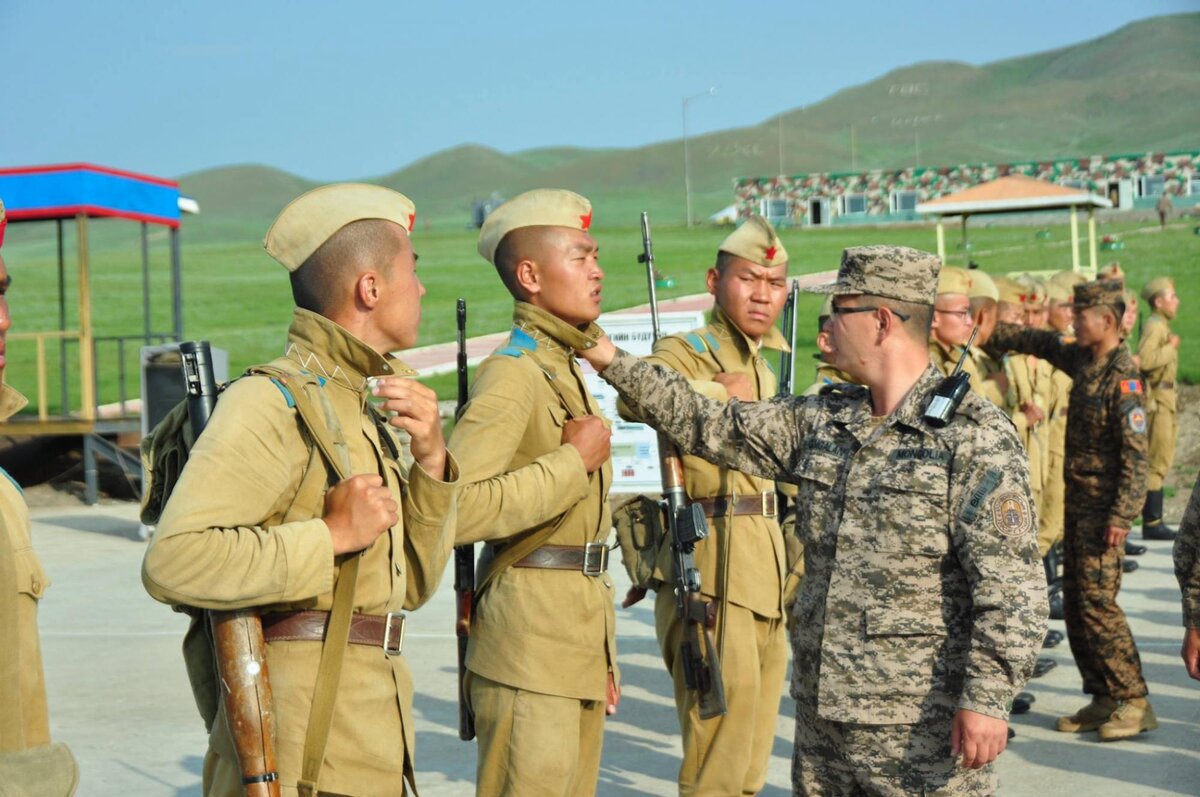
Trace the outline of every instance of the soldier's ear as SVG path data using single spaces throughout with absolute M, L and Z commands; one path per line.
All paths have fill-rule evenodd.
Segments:
M 354 285 L 354 292 L 356 303 L 368 309 L 372 309 L 379 304 L 382 288 L 380 277 L 376 271 L 367 271 L 360 274 L 357 278 Z
M 514 283 L 519 287 L 526 297 L 535 295 L 541 292 L 540 270 L 536 262 L 528 258 L 523 258 L 516 263 L 513 270 Z

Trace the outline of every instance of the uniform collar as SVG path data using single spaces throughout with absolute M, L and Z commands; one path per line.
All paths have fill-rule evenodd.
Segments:
M 740 348 L 751 354 L 757 353 L 760 349 L 765 348 L 785 352 L 791 352 L 790 345 L 778 328 L 772 325 L 763 336 L 761 341 L 756 343 L 740 329 L 719 304 L 714 304 L 710 317 L 710 324 L 713 328 L 715 334 L 726 339 L 740 342 Z
M 302 367 L 353 390 L 360 391 L 365 390 L 367 377 L 375 376 L 416 376 L 417 372 L 392 355 L 385 357 L 341 326 L 321 315 L 296 307 L 288 334 L 288 347 L 286 356 Z
M 528 333 L 538 344 L 540 348 L 548 349 L 567 358 L 573 358 L 576 349 L 590 348 L 603 332 L 594 322 L 589 324 L 582 330 L 540 308 L 528 303 L 517 301 L 514 308 L 513 319 L 514 326 Z
M 923 418 L 929 395 L 938 387 L 945 376 L 931 363 L 910 389 L 900 404 L 883 422 L 884 426 L 902 424 L 920 432 L 927 433 L 929 428 Z M 872 406 L 868 392 L 867 397 L 862 401 L 846 405 L 834 414 L 834 419 L 845 423 L 862 442 L 871 435 L 878 426 L 872 422 Z
M 4 422 L 21 410 L 28 404 L 28 400 L 19 392 L 14 388 L 6 384 L 0 383 L 0 422 Z

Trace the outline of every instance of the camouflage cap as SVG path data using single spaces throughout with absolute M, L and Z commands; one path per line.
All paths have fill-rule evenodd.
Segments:
M 265 250 L 290 272 L 294 272 L 323 244 L 344 226 L 359 220 L 376 219 L 394 222 L 411 234 L 415 218 L 415 205 L 409 198 L 395 191 L 380 186 L 358 183 L 338 183 L 319 187 L 303 194 L 284 207 L 269 229 L 263 242 Z
M 1019 283 L 1012 279 L 1005 276 L 997 276 L 993 277 L 998 293 L 998 297 L 997 301 L 1019 305 L 1023 303 L 1024 289 Z
M 983 271 L 976 269 L 968 271 L 971 279 L 971 285 L 967 295 L 970 299 L 985 298 L 995 301 L 999 301 L 999 292 L 996 283 L 990 275 Z
M 1147 302 L 1151 302 L 1155 296 L 1175 287 L 1173 279 L 1166 277 L 1158 277 L 1151 280 L 1143 287 L 1142 296 Z M 0 206 L 0 216 L 2 216 L 2 206 Z M 2 231 L 0 231 L 0 239 L 2 239 Z
M 933 306 L 942 262 L 936 255 L 907 247 L 883 245 L 847 248 L 843 253 L 836 282 L 810 287 L 809 292 L 830 294 L 834 296 L 864 294 Z
M 969 272 L 963 268 L 951 266 L 944 266 L 938 275 L 937 295 L 950 294 L 961 294 L 969 296 L 973 280 Z
M 0 202 L 0 247 L 2 247 L 7 224 L 7 218 L 2 200 Z
M 764 267 L 774 267 L 787 264 L 789 256 L 772 225 L 761 216 L 752 216 L 721 243 L 719 250 Z
M 1074 287 L 1074 306 L 1078 309 L 1102 305 L 1114 306 L 1125 301 L 1123 284 L 1120 280 L 1112 279 L 1108 279 L 1083 283 Z
M 516 229 L 537 226 L 564 227 L 577 230 L 588 231 L 592 220 L 592 206 L 587 199 L 571 191 L 559 189 L 536 189 L 521 194 L 505 202 L 488 215 L 481 228 L 478 243 L 478 252 L 485 259 L 494 264 L 495 253 L 505 235 Z

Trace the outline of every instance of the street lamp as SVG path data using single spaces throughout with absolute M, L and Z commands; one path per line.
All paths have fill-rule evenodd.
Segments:
M 682 127 L 683 137 L 684 171 L 686 211 L 686 225 L 689 229 L 693 224 L 692 217 L 689 150 L 688 144 L 687 113 L 689 102 L 699 98 L 716 95 L 717 91 L 716 87 L 710 87 L 707 91 L 688 96 L 682 97 Z

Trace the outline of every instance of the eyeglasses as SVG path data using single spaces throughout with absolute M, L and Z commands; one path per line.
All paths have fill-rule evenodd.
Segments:
M 832 315 L 845 315 L 866 312 L 872 312 L 881 309 L 887 309 L 893 314 L 900 318 L 904 322 L 909 321 L 909 314 L 902 313 L 890 308 L 881 308 L 881 306 L 862 306 L 856 307 L 836 306 L 831 307 Z
M 961 320 L 965 320 L 970 314 L 970 309 L 952 310 L 942 309 L 934 307 L 934 312 L 937 313 L 955 315 L 959 316 Z

